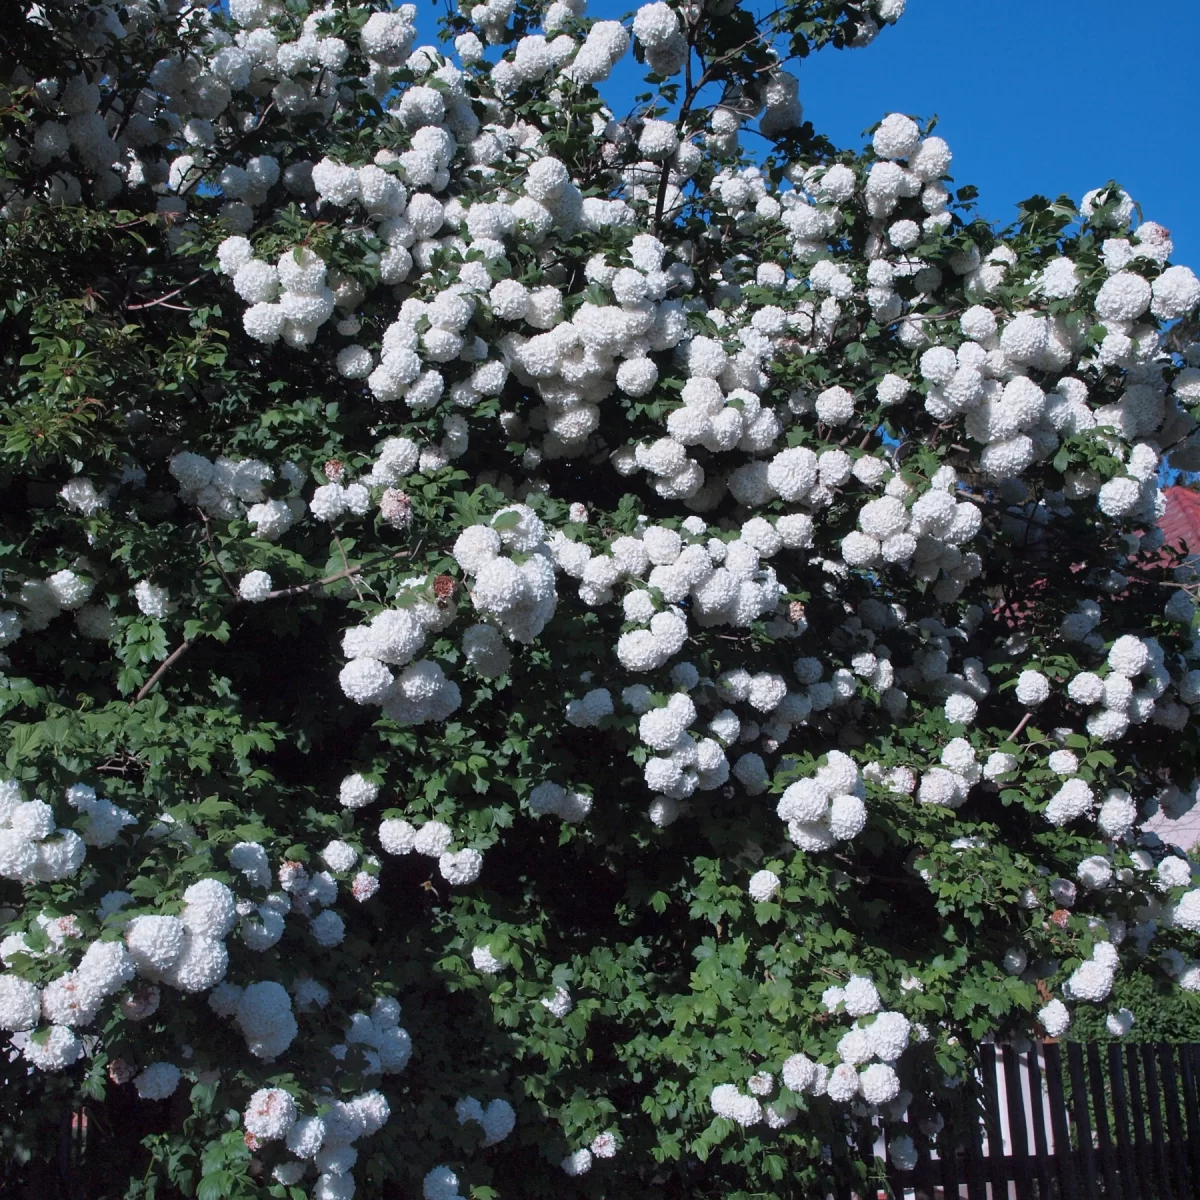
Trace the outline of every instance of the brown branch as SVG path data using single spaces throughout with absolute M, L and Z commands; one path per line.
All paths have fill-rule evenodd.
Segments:
M 1011 741 L 1017 737 L 1026 727 L 1032 719 L 1034 714 L 1031 712 L 1027 712 L 1007 740 Z
M 416 551 L 402 551 L 350 567 L 348 563 L 345 569 L 307 584 L 278 589 L 267 594 L 263 601 L 290 597 L 308 593 L 343 579 L 352 578 L 361 571 L 390 560 L 396 560 L 410 557 Z M 165 674 L 193 645 L 194 639 L 185 639 L 159 666 L 130 702 L 131 707 L 144 699 Z M 248 603 L 239 597 L 226 606 L 222 613 L 222 619 L 241 604 Z M 361 600 L 363 595 L 355 586 Z
M 168 301 L 176 297 L 189 287 L 200 281 L 202 277 L 198 277 L 191 281 L 155 300 L 126 306 L 127 311 L 141 310 L 161 305 L 181 311 L 194 311 L 189 307 L 166 304 Z
M 687 55 L 685 62 L 686 95 L 675 122 L 682 136 L 685 131 L 686 123 L 693 101 L 709 79 L 709 68 L 701 61 L 703 70 L 698 81 L 692 82 L 692 55 L 695 51 L 696 27 L 699 23 L 699 18 L 695 25 L 689 25 L 687 37 Z M 664 212 L 665 200 L 670 174 L 671 155 L 664 161 L 657 191 L 654 222 L 656 230 L 661 229 Z
M 189 640 L 185 640 L 163 661 L 150 678 L 139 690 L 131 702 L 131 706 L 141 702 L 163 676 L 191 647 L 193 642 Z
M 229 579 L 220 563 L 216 548 L 212 536 L 209 518 L 203 509 L 197 509 L 203 523 L 205 540 L 217 571 L 229 592 L 236 597 L 237 590 Z
M 345 571 L 344 576 L 350 579 L 361 603 L 364 598 L 362 592 L 352 574 L 347 554 L 339 535 L 334 532 L 334 539 L 343 560 Z
M 350 578 L 367 568 L 389 559 L 407 557 L 409 552 L 403 552 L 348 568 L 304 585 L 296 585 L 272 591 L 266 594 L 265 600 L 271 600 L 309 593 L 327 585 L 344 579 Z

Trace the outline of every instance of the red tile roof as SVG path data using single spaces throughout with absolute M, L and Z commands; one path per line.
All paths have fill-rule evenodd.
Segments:
M 1200 492 L 1181 486 L 1165 488 L 1166 510 L 1159 523 L 1167 544 L 1175 545 L 1182 542 L 1190 554 L 1200 555 Z

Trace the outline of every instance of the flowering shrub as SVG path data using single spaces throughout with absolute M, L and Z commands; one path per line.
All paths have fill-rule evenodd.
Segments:
M 971 1087 L 973 1046 L 985 1035 L 1064 1034 L 1081 1008 L 1124 1037 L 1138 1016 L 1109 998 L 1127 978 L 1200 991 L 1200 898 L 1188 861 L 1138 827 L 1159 808 L 1176 817 L 1195 804 L 1200 664 L 1192 573 L 1156 531 L 1162 470 L 1200 467 L 1200 345 L 1190 342 L 1200 283 L 1115 183 L 1072 203 L 1034 198 L 1011 230 L 992 230 L 950 186 L 951 147 L 907 115 L 885 115 L 863 152 L 837 150 L 805 124 L 788 56 L 865 44 L 903 14 L 904 0 L 792 0 L 762 25 L 736 4 L 644 4 L 629 23 L 586 15 L 582 0 L 478 3 L 419 35 L 416 9 L 233 0 L 224 8 L 96 2 L 29 6 L 5 69 L 3 539 L 0 1025 L 9 1035 L 4 1129 L 24 1158 L 55 1159 L 62 1112 L 85 1108 L 92 1180 L 130 1196 L 476 1196 L 810 1196 L 826 1175 L 822 1148 L 886 1138 L 903 1163 Z M 631 52 L 652 88 L 625 117 L 605 108 L 602 84 Z

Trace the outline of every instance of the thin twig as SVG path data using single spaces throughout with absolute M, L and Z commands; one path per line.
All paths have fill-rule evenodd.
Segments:
M 215 567 L 227 589 L 232 595 L 237 596 L 237 589 L 226 574 L 220 562 L 212 536 L 209 518 L 203 509 L 197 509 L 203 523 L 204 536 Z
M 380 560 L 376 560 L 340 571 L 308 584 L 292 586 L 271 591 L 263 599 L 270 600 L 305 594 L 314 591 L 331 583 L 352 577 L 366 568 L 391 558 L 407 557 L 407 551 L 402 554 L 390 555 Z
M 345 569 L 307 584 L 278 589 L 268 593 L 263 599 L 268 600 L 278 599 L 310 593 L 335 582 L 353 577 L 364 570 L 390 560 L 409 558 L 413 552 L 402 551 L 350 567 L 348 563 Z M 185 639 L 159 666 L 130 702 L 131 706 L 144 699 L 164 675 L 193 645 L 195 639 Z M 248 602 L 238 597 L 229 603 L 222 613 L 222 619 L 240 605 Z M 363 594 L 355 586 L 361 600 Z
M 1034 714 L 1031 712 L 1027 712 L 1007 740 L 1013 741 L 1026 727 L 1032 719 Z
M 160 306 L 174 311 L 187 312 L 192 312 L 196 310 L 191 306 L 171 304 L 161 300 L 129 307 L 132 309 L 140 309 Z
M 681 135 L 685 134 L 685 126 L 693 101 L 709 80 L 709 68 L 700 60 L 703 70 L 698 81 L 693 83 L 691 57 L 694 52 L 699 53 L 695 48 L 695 27 L 689 27 L 687 38 L 687 56 L 685 61 L 686 77 L 686 92 L 684 100 L 676 119 L 676 125 Z M 657 191 L 654 222 L 657 230 L 662 226 L 666 196 L 670 174 L 670 156 L 664 161 Z
M 348 556 L 339 535 L 334 532 L 334 539 L 337 546 L 342 557 L 345 568 L 345 577 L 350 578 L 351 583 L 355 590 L 360 602 L 365 599 L 362 592 L 353 576 L 352 570 L 350 566 Z
M 137 704 L 146 696 L 169 669 L 190 649 L 193 644 L 192 640 L 184 640 L 160 665 L 131 701 L 131 705 Z
M 125 306 L 128 311 L 143 309 L 156 306 L 172 299 L 177 296 L 189 287 L 201 281 L 204 276 L 199 276 L 188 282 L 182 285 L 178 288 L 152 301 Z

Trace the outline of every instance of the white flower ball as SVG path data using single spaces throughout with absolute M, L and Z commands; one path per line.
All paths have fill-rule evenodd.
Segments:
M 854 413 L 854 397 L 845 387 L 835 386 L 820 393 L 816 401 L 816 414 L 821 421 L 829 425 L 840 426 L 852 420 Z
M 775 873 L 768 870 L 760 870 L 751 877 L 747 889 L 752 899 L 758 903 L 770 901 L 776 896 L 780 888 L 781 882 L 779 878 Z
M 1141 674 L 1150 664 L 1150 651 L 1146 644 L 1135 635 L 1123 635 L 1115 641 L 1109 652 L 1107 661 L 1110 668 L 1114 673 L 1131 679 Z
M 912 119 L 902 114 L 892 112 L 881 122 L 873 137 L 872 146 L 877 156 L 882 159 L 898 159 L 908 157 L 917 147 L 920 141 L 920 130 Z
M 1060 999 L 1053 999 L 1038 1011 L 1038 1019 L 1048 1035 L 1052 1037 L 1059 1037 L 1065 1033 L 1071 1022 L 1071 1013 Z
M 859 1017 L 878 1012 L 881 1007 L 881 1000 L 877 989 L 872 980 L 864 976 L 853 975 L 843 989 L 842 1001 L 848 1014 L 853 1017 Z
M 182 895 L 185 903 L 180 919 L 187 931 L 199 937 L 219 939 L 225 937 L 232 929 L 238 918 L 233 894 L 226 884 L 214 879 L 203 879 L 188 887 Z
M 797 1095 L 810 1091 L 818 1078 L 818 1066 L 803 1054 L 799 1053 L 791 1056 L 784 1062 L 781 1073 L 785 1087 Z
M 351 809 L 356 809 L 364 807 L 372 803 L 379 797 L 379 786 L 369 781 L 361 774 L 355 773 L 344 778 L 339 787 L 339 803 L 344 807 Z
M 239 597 L 246 601 L 254 603 L 263 601 L 267 598 L 273 587 L 271 576 L 267 572 L 260 570 L 248 572 L 239 582 L 238 591 Z
M 345 927 L 343 919 L 336 913 L 331 910 L 324 910 L 310 921 L 310 927 L 314 937 L 318 944 L 324 947 L 330 947 L 340 944 L 345 938 Z
M 1093 855 L 1082 860 L 1076 870 L 1076 878 L 1086 887 L 1092 889 L 1100 889 L 1106 887 L 1111 881 L 1113 877 L 1113 870 L 1112 865 L 1107 858 L 1099 855 Z
M 859 1089 L 864 1100 L 869 1104 L 877 1105 L 884 1104 L 896 1098 L 900 1090 L 900 1082 L 895 1070 L 887 1063 L 876 1063 L 867 1067 L 859 1076 Z
M 33 984 L 10 973 L 0 976 L 0 1029 L 8 1031 L 20 1031 L 32 1029 L 38 1024 L 41 1017 L 41 996 L 38 988 Z
M 1060 827 L 1092 811 L 1095 799 L 1093 791 L 1083 779 L 1069 778 L 1048 803 L 1045 812 L 1046 820 L 1052 824 Z
M 1189 268 L 1182 266 L 1170 266 L 1154 282 L 1152 287 L 1153 295 L 1151 310 L 1154 316 L 1167 321 L 1174 320 L 1186 314 L 1200 304 L 1200 281 Z
M 157 1062 L 148 1066 L 134 1078 L 134 1086 L 140 1099 L 159 1100 L 167 1098 L 175 1092 L 181 1079 L 181 1073 L 178 1067 L 166 1062 Z
M 1137 807 L 1128 793 L 1114 790 L 1109 792 L 1098 813 L 1097 822 L 1103 836 L 1116 840 L 1127 836 L 1134 830 L 1137 818 Z
M 280 1088 L 265 1088 L 257 1091 L 251 1096 L 243 1116 L 243 1126 L 247 1132 L 261 1141 L 284 1139 L 298 1118 L 295 1102 L 289 1093 Z
M 1127 1008 L 1122 1007 L 1115 1012 L 1107 1015 L 1105 1024 L 1107 1032 L 1114 1037 L 1120 1038 L 1126 1036 L 1132 1028 L 1135 1022 L 1133 1013 Z
M 503 962 L 492 954 L 489 946 L 478 946 L 473 948 L 471 956 L 473 966 L 483 974 L 490 975 L 498 973 L 503 967 Z
M 1025 670 L 1020 673 L 1015 691 L 1017 700 L 1022 704 L 1031 708 L 1038 706 L 1050 697 L 1051 687 L 1049 679 L 1039 671 L 1033 670 Z
M 859 1076 L 855 1067 L 847 1063 L 840 1063 L 830 1072 L 826 1085 L 825 1092 L 833 1102 L 845 1104 L 849 1102 L 859 1095 Z

